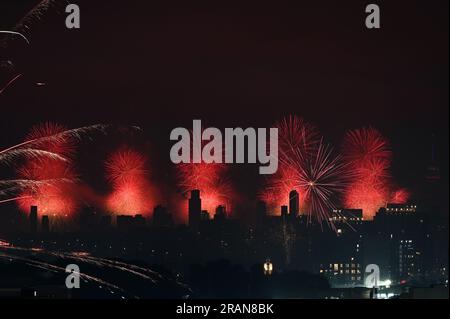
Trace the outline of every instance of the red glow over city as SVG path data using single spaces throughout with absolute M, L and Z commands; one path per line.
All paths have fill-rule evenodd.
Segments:
M 269 179 L 268 186 L 265 191 L 260 194 L 259 199 L 266 202 L 268 208 L 276 213 L 274 215 L 281 215 L 280 207 L 283 205 L 287 205 L 289 200 L 289 194 L 292 190 L 296 190 L 299 194 L 300 212 L 304 209 L 305 202 L 305 198 L 304 191 L 296 184 L 295 180 L 296 170 L 292 167 L 286 167 L 282 166 L 284 167 L 279 168 L 278 172 Z
M 372 219 L 379 208 L 385 206 L 389 201 L 390 191 L 390 179 L 389 172 L 392 154 L 390 149 L 388 140 L 378 131 L 372 128 L 363 128 L 349 131 L 344 139 L 343 147 L 344 157 L 348 164 L 353 174 L 353 179 L 349 186 L 345 196 L 344 203 L 346 208 L 363 208 L 363 213 L 365 219 Z
M 147 161 L 144 155 L 134 150 L 123 148 L 112 154 L 106 162 L 107 179 L 111 182 L 113 190 L 107 197 L 105 201 L 105 205 L 108 211 L 118 214 L 135 215 L 133 214 L 151 215 L 155 203 L 154 196 L 151 185 L 148 179 L 148 172 L 146 168 Z
M 192 189 L 198 189 L 201 191 L 202 207 L 203 210 L 207 210 L 210 215 L 213 216 L 218 205 L 226 206 L 228 210 L 231 209 L 233 197 L 233 190 L 230 184 L 225 179 L 225 174 L 227 170 L 227 166 L 224 164 L 212 163 L 193 163 L 189 164 L 178 164 L 179 185 L 183 193 L 187 195 Z
M 21 210 L 28 213 L 31 205 L 38 206 L 38 213 L 41 215 L 50 215 L 62 217 L 67 217 L 75 212 L 79 204 L 76 195 L 76 175 L 69 156 L 74 150 L 74 146 L 73 141 L 66 137 L 56 138 L 53 137 L 66 129 L 63 126 L 51 123 L 45 123 L 32 128 L 27 140 L 41 139 L 43 142 L 37 143 L 35 147 L 45 151 L 54 153 L 62 157 L 64 156 L 66 160 L 51 158 L 29 158 L 23 166 L 18 169 L 18 173 L 19 177 L 25 180 L 31 180 L 36 181 L 35 186 L 25 189 L 18 198 L 18 205 Z M 53 138 L 46 139 L 52 135 Z
M 406 189 L 398 189 L 391 194 L 391 197 L 390 202 L 394 204 L 407 204 L 409 199 L 411 195 L 409 191 Z
M 369 220 L 373 218 L 380 207 L 384 207 L 387 203 L 388 198 L 389 194 L 388 190 L 382 185 L 377 185 L 373 184 L 369 181 L 360 180 L 360 181 L 352 183 L 350 187 L 346 191 L 344 200 L 346 207 L 353 208 L 358 208 L 363 210 L 363 214 L 364 218 Z

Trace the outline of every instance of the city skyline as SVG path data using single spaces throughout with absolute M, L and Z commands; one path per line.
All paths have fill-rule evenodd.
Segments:
M 445 178 L 441 179 L 440 164 L 436 158 L 434 140 L 430 141 L 430 160 L 423 169 L 422 178 L 412 185 L 400 185 L 392 174 L 392 166 L 400 164 L 391 161 L 396 152 L 390 145 L 389 140 L 377 130 L 370 127 L 349 131 L 338 149 L 325 145 L 318 130 L 298 116 L 290 116 L 275 125 L 280 131 L 280 161 L 278 171 L 273 175 L 257 177 L 257 168 L 251 164 L 199 163 L 175 164 L 169 165 L 164 178 L 159 180 L 154 178 L 155 169 L 151 164 L 163 160 L 164 154 L 141 151 L 139 146 L 127 146 L 123 142 L 113 143 L 112 150 L 105 150 L 103 162 L 87 164 L 101 169 L 92 174 L 81 167 L 85 162 L 79 159 L 78 152 L 96 147 L 96 143 L 103 143 L 110 135 L 128 139 L 131 145 L 142 137 L 134 138 L 133 134 L 141 134 L 142 129 L 99 125 L 68 129 L 58 124 L 48 122 L 32 128 L 24 145 L 11 146 L 2 151 L 2 159 L 13 168 L 7 169 L 3 181 L 2 203 L 15 202 L 23 213 L 27 213 L 31 205 L 40 206 L 40 214 L 69 216 L 77 213 L 84 206 L 115 214 L 141 214 L 151 216 L 154 207 L 161 204 L 178 213 L 176 221 L 186 221 L 185 199 L 193 188 L 203 191 L 204 209 L 213 215 L 217 206 L 224 205 L 232 213 L 240 216 L 244 209 L 258 200 L 264 200 L 273 214 L 281 214 L 280 208 L 292 190 L 299 192 L 299 206 L 313 218 L 318 218 L 336 208 L 363 209 L 365 218 L 369 220 L 379 208 L 389 203 L 405 204 L 411 202 L 429 205 L 424 186 L 438 192 L 445 189 Z M 247 171 L 253 172 L 257 192 L 252 195 L 239 192 L 239 177 L 235 173 L 241 171 L 243 165 Z M 319 165 L 334 165 L 329 178 L 323 175 L 319 181 L 315 173 L 304 171 L 310 165 L 317 165 L 320 156 L 327 160 Z M 316 201 L 312 183 L 320 184 L 323 189 L 318 189 L 317 197 L 325 190 L 328 196 L 321 202 Z M 314 164 L 297 152 L 319 152 L 314 157 Z M 43 159 L 36 158 L 34 152 L 42 152 Z M 50 158 L 45 152 L 51 153 L 60 158 Z M 123 134 L 119 131 L 131 129 L 131 133 Z M 16 164 L 8 158 L 18 156 Z M 93 185 L 88 184 L 91 179 L 98 181 Z M 148 141 L 140 142 L 149 146 Z
M 288 299 L 296 312 L 303 307 L 299 299 L 448 299 L 449 197 L 449 91 L 448 0 L 409 0 L 367 3 L 358 0 L 284 3 L 200 2 L 125 1 L 1 0 L 0 13 L 0 299 L 143 299 L 156 309 L 171 301 L 162 314 L 217 316 L 224 302 L 226 312 L 253 315 L 252 311 L 269 309 L 272 302 L 278 318 L 285 309 L 277 300 Z

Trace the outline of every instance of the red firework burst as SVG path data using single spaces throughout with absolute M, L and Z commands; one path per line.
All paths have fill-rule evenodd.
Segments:
M 37 205 L 39 214 L 53 215 L 62 217 L 71 215 L 77 209 L 77 200 L 75 197 L 75 186 L 76 175 L 71 163 L 67 156 L 71 155 L 74 150 L 74 142 L 69 138 L 45 139 L 65 131 L 64 127 L 60 125 L 51 123 L 45 123 L 33 128 L 28 136 L 28 140 L 37 139 L 43 139 L 43 142 L 37 143 L 34 146 L 45 151 L 54 153 L 66 157 L 65 161 L 54 158 L 30 158 L 18 171 L 19 177 L 26 180 L 41 181 L 39 185 L 32 188 L 26 189 L 22 192 L 18 198 L 18 202 L 19 208 L 25 212 L 29 212 L 31 205 Z
M 305 190 L 300 187 L 297 182 L 297 178 L 298 172 L 296 168 L 292 163 L 294 159 L 300 157 L 304 159 L 309 157 L 316 152 L 320 143 L 320 135 L 314 126 L 310 124 L 300 117 L 292 115 L 274 123 L 278 129 L 279 141 L 278 140 L 279 150 L 279 167 L 277 172 L 268 178 L 264 191 L 260 194 L 259 198 L 267 203 L 268 207 L 273 210 L 279 210 L 281 205 L 286 205 L 288 200 L 290 191 L 295 190 L 299 193 L 300 202 L 304 205 L 305 201 Z
M 345 205 L 349 208 L 362 208 L 365 219 L 371 219 L 379 208 L 385 205 L 389 200 L 390 179 L 389 172 L 392 154 L 389 148 L 389 142 L 380 132 L 373 128 L 363 128 L 349 131 L 345 137 L 343 145 L 344 157 L 354 173 L 354 178 L 345 195 Z
M 232 188 L 229 182 L 224 179 L 224 174 L 228 168 L 225 164 L 215 163 L 192 163 L 186 164 L 178 164 L 178 169 L 179 185 L 184 195 L 187 194 L 194 189 L 198 189 L 201 191 L 202 205 L 202 209 L 208 210 L 213 215 L 218 205 L 224 205 L 230 208 L 232 204 Z
M 45 139 L 45 137 L 49 137 L 60 133 L 66 131 L 65 127 L 59 124 L 50 122 L 48 122 L 32 127 L 32 128 L 27 136 L 27 140 L 43 140 L 40 142 L 35 142 L 34 147 L 42 149 L 46 151 L 58 154 L 62 156 L 69 156 L 74 154 L 75 148 L 75 141 L 68 135 L 63 135 L 56 139 Z
M 319 133 L 314 126 L 305 121 L 303 118 L 292 115 L 285 118 L 275 124 L 278 129 L 279 138 L 278 143 L 281 156 L 288 156 L 294 152 L 300 152 L 304 155 L 311 154 L 316 150 L 321 138 Z
M 344 157 L 358 169 L 363 165 L 367 165 L 373 161 L 377 161 L 385 163 L 386 165 L 390 165 L 392 154 L 390 150 L 388 140 L 376 129 L 370 127 L 355 130 L 351 130 L 346 134 L 343 145 Z
M 115 185 L 119 185 L 130 182 L 135 181 L 141 181 L 146 179 L 141 177 L 146 176 L 147 172 L 145 166 L 146 162 L 146 158 L 141 154 L 135 151 L 125 148 L 111 155 L 111 156 L 106 162 L 107 178 Z
M 346 166 L 341 160 L 340 156 L 335 156 L 331 147 L 320 142 L 315 152 L 306 156 L 300 151 L 295 152 L 293 157 L 284 162 L 294 170 L 294 189 L 299 189 L 304 197 L 304 207 L 303 212 L 307 214 L 310 220 L 314 219 L 320 222 L 324 221 L 328 222 L 331 211 L 336 208 L 335 202 L 338 200 L 346 185 L 345 175 L 346 171 Z
M 304 204 L 304 194 L 303 190 L 298 188 L 298 186 L 295 181 L 296 171 L 292 166 L 283 165 L 279 165 L 278 171 L 269 179 L 265 189 L 261 194 L 260 192 L 259 198 L 266 203 L 268 207 L 272 210 L 279 211 L 280 207 L 287 204 L 289 198 L 289 194 L 292 190 L 296 190 L 299 194 L 299 199 L 300 203 Z
M 130 149 L 124 148 L 112 154 L 106 162 L 107 179 L 112 183 L 113 191 L 106 199 L 106 206 L 109 211 L 119 214 L 142 214 L 147 215 L 151 214 L 154 204 L 154 195 L 148 177 L 148 172 L 146 169 L 147 158 L 140 153 Z

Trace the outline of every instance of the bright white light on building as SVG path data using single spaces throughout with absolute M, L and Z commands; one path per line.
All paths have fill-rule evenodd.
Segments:
M 271 275 L 273 271 L 273 264 L 269 261 L 271 260 L 267 260 L 264 264 L 264 274 L 267 275 Z

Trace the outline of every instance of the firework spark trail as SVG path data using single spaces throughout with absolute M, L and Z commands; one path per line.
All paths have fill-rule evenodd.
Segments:
M 67 143 L 68 140 L 72 140 L 79 141 L 85 137 L 90 138 L 89 134 L 95 132 L 99 132 L 104 133 L 111 125 L 98 124 L 86 126 L 73 129 L 69 129 L 65 130 L 52 134 L 44 136 L 31 138 L 23 142 L 2 150 L 0 152 L 0 156 L 1 156 L 10 152 L 17 149 L 38 149 L 44 145 L 53 144 Z M 57 125 L 54 127 L 63 127 L 58 125 Z M 47 126 L 49 124 L 43 124 Z
M 2 150 L 0 152 L 0 164 L 11 166 L 11 165 L 15 164 L 16 160 L 23 158 L 30 159 L 41 159 L 46 158 L 61 161 L 67 161 L 67 159 L 60 155 L 56 153 L 44 150 L 31 148 L 18 148 L 20 149 Z
M 0 252 L 0 258 L 20 260 L 28 263 L 34 267 L 38 267 L 45 270 L 55 272 L 65 272 L 65 269 L 51 264 L 15 255 L 13 255 L 14 252 L 38 254 L 50 256 L 73 262 L 74 261 L 80 264 L 87 264 L 98 267 L 103 269 L 108 268 L 129 274 L 145 280 L 149 280 L 152 284 L 156 284 L 160 281 L 166 279 L 164 276 L 157 272 L 150 269 L 123 262 L 96 257 L 83 253 L 50 251 L 43 249 L 26 248 L 11 246 L 0 246 L 0 250 L 11 252 L 8 254 Z M 116 285 L 106 281 L 100 278 L 81 273 L 80 278 L 103 285 L 111 289 L 115 289 L 125 293 L 125 290 Z M 186 285 L 176 280 L 176 283 L 186 288 Z M 138 298 L 137 296 L 133 296 L 134 298 Z
M 66 258 L 70 258 L 78 261 L 97 266 L 104 268 L 110 268 L 128 273 L 150 281 L 157 284 L 158 280 L 161 280 L 165 278 L 160 274 L 147 268 L 145 268 L 134 265 L 112 260 L 90 256 L 81 256 L 74 253 L 51 253 L 55 256 Z
M 54 8 L 58 10 L 61 8 L 63 3 L 69 4 L 67 1 L 49 0 L 43 0 L 36 5 L 22 17 L 18 23 L 13 27 L 13 30 L 1 30 L 0 34 L 4 34 L 6 35 L 3 40 L 0 41 L 0 48 L 8 48 L 15 39 L 20 39 L 25 42 L 28 47 L 30 44 L 31 32 L 34 26 L 44 18 L 49 12 L 49 8 Z M 0 88 L 0 95 L 10 86 L 23 76 L 23 74 L 17 74 L 4 86 Z
M 305 155 L 313 153 L 319 144 L 321 138 L 317 129 L 300 117 L 291 115 L 291 116 L 284 118 L 275 124 L 275 127 L 278 128 L 279 136 L 278 144 L 281 151 L 287 157 L 294 152 L 300 152 Z
M 70 145 L 67 141 L 78 141 L 85 137 L 89 137 L 89 134 L 95 132 L 104 132 L 109 126 L 107 125 L 99 124 L 72 129 L 66 130 L 59 130 L 63 127 L 55 124 L 53 134 L 46 134 L 51 127 L 51 124 L 44 124 L 45 129 L 33 129 L 29 139 L 25 141 L 2 150 L 0 150 L 0 163 L 10 164 L 11 162 L 19 157 L 32 158 L 37 158 L 46 157 L 57 160 L 66 161 L 67 159 L 59 154 L 46 149 L 47 148 L 52 145 Z M 37 136 L 38 132 L 39 132 L 45 135 Z M 60 151 L 57 148 L 56 151 Z
M 73 198 L 66 202 L 62 198 L 68 198 L 74 194 L 74 187 L 78 180 L 72 168 L 70 156 L 74 154 L 75 143 L 85 137 L 90 138 L 90 133 L 97 132 L 105 132 L 109 125 L 100 124 L 71 129 L 66 129 L 61 125 L 49 123 L 45 123 L 33 128 L 25 141 L 0 151 L 0 163 L 9 165 L 15 164 L 18 159 L 26 159 L 25 164 L 17 170 L 19 177 L 16 181 L 10 180 L 0 180 L 0 195 L 10 197 L 1 199 L 0 203 L 9 202 L 16 199 L 24 211 L 29 211 L 29 206 L 37 204 L 41 207 L 39 212 L 62 214 L 66 215 L 75 208 L 77 201 Z
M 114 268 L 114 269 L 130 273 L 148 280 L 152 281 L 152 283 L 157 283 L 157 280 L 161 280 L 165 277 L 159 273 L 148 268 L 141 267 L 136 265 L 130 264 L 124 262 L 97 257 L 89 255 L 80 255 L 72 252 L 68 253 L 60 253 L 52 252 L 52 254 L 56 256 L 60 255 L 66 258 L 71 258 L 86 262 L 97 266 Z M 177 283 L 181 285 L 186 287 L 186 285 L 176 280 Z
M 24 200 L 32 199 L 32 196 L 20 196 L 18 197 L 13 197 L 1 200 L 0 199 L 0 204 L 2 203 L 6 203 L 15 201 Z
M 74 212 L 78 204 L 75 195 L 75 189 L 77 176 L 74 170 L 70 156 L 74 151 L 74 140 L 71 138 L 72 134 L 68 135 L 63 133 L 68 131 L 62 126 L 52 123 L 45 123 L 38 126 L 33 127 L 27 137 L 27 141 L 33 141 L 34 146 L 51 153 L 57 154 L 68 160 L 62 161 L 51 158 L 28 158 L 26 163 L 17 170 L 19 177 L 23 179 L 41 181 L 53 180 L 53 183 L 42 183 L 39 187 L 29 188 L 25 188 L 20 194 L 22 198 L 18 200 L 19 209 L 27 213 L 31 205 L 38 206 L 38 211 L 42 214 L 51 214 L 61 216 L 67 216 Z M 67 181 L 73 181 L 68 184 Z
M 332 147 L 325 144 L 321 141 L 318 146 L 314 154 L 304 154 L 300 149 L 294 152 L 289 156 L 282 156 L 281 161 L 284 165 L 290 167 L 294 170 L 293 179 L 294 189 L 300 189 L 304 197 L 304 207 L 303 211 L 307 214 L 310 221 L 314 218 L 320 223 L 324 222 L 329 222 L 329 217 L 332 210 L 336 208 L 335 202 L 345 189 L 346 185 L 346 166 L 341 160 L 339 155 L 335 156 Z
M 23 34 L 21 32 L 5 30 L 0 30 L 0 34 L 5 34 L 9 36 L 16 36 L 20 38 L 25 41 L 28 46 L 30 43 L 29 39 Z
M 36 192 L 40 187 L 50 186 L 57 182 L 68 183 L 74 183 L 74 180 L 61 178 L 61 179 L 36 180 L 25 179 L 5 180 L 0 180 L 0 196 L 10 196 L 24 190 L 28 190 L 32 192 Z
M 0 89 L 0 95 L 4 92 L 13 84 L 22 77 L 22 74 L 17 74 L 2 87 Z
M 23 33 L 30 31 L 35 24 L 42 20 L 44 16 L 48 13 L 49 9 L 53 7 L 57 8 L 59 4 L 68 4 L 68 1 L 50 0 L 42 0 L 29 11 L 25 15 L 15 26 L 13 30 Z
M 259 198 L 265 201 L 271 209 L 278 209 L 282 205 L 286 205 L 291 191 L 296 190 L 299 194 L 301 206 L 305 204 L 305 189 L 299 187 L 298 180 L 298 168 L 296 163 L 293 163 L 293 159 L 300 157 L 302 160 L 308 158 L 316 153 L 321 141 L 320 134 L 316 128 L 302 118 L 297 116 L 291 115 L 275 123 L 279 133 L 279 167 L 277 173 L 269 177 L 266 181 L 265 189 L 259 194 Z
M 157 280 L 152 277 L 153 276 L 159 279 L 163 278 L 159 273 L 152 271 L 148 269 L 121 262 L 117 262 L 101 258 L 94 257 L 87 255 L 70 252 L 71 253 L 59 252 L 48 252 L 50 255 L 61 258 L 68 259 L 72 259 L 84 263 L 96 266 L 103 268 L 111 268 L 117 270 L 126 272 L 151 281 L 153 283 L 157 283 Z
M 147 158 L 142 154 L 134 150 L 126 148 L 122 148 L 111 155 L 106 164 L 107 179 L 112 183 L 113 192 L 109 195 L 106 201 L 106 205 L 109 210 L 116 213 L 125 214 L 143 214 L 147 215 L 151 214 L 155 203 L 154 196 L 151 185 L 148 179 L 148 172 L 146 168 L 147 162 Z
M 346 157 L 358 168 L 361 163 L 366 163 L 376 159 L 383 159 L 390 164 L 391 161 L 392 153 L 390 149 L 389 142 L 379 131 L 371 127 L 348 131 L 346 135 L 343 146 Z
M 63 4 L 69 4 L 68 1 L 50 0 L 42 0 L 28 11 L 15 25 L 12 30 L 6 30 L 0 31 L 0 33 L 6 34 L 8 36 L 0 44 L 4 47 L 8 47 L 8 42 L 12 40 L 15 37 L 19 37 L 25 41 L 29 46 L 30 42 L 28 34 L 32 30 L 34 26 L 42 20 L 46 14 L 48 14 L 50 8 L 54 8 L 56 9 L 63 8 Z
M 31 140 L 35 141 L 34 145 L 39 148 L 54 153 L 64 156 L 69 157 L 74 154 L 75 150 L 75 137 L 72 135 L 59 135 L 67 131 L 65 127 L 59 124 L 51 122 L 45 122 L 43 123 L 32 127 L 29 133 L 26 138 L 26 140 Z M 52 139 L 48 139 L 48 137 L 53 137 L 58 135 L 58 138 Z
M 13 260 L 16 261 L 20 261 L 31 267 L 55 273 L 66 273 L 65 268 L 48 263 L 36 260 L 10 254 L 0 253 L 0 258 L 5 259 L 9 261 Z M 125 292 L 125 290 L 118 286 L 109 282 L 103 280 L 97 277 L 96 277 L 82 273 L 80 273 L 80 278 L 86 281 L 98 284 L 103 285 L 108 288 L 113 290 L 117 290 L 121 292 Z M 138 298 L 135 295 L 134 298 Z

